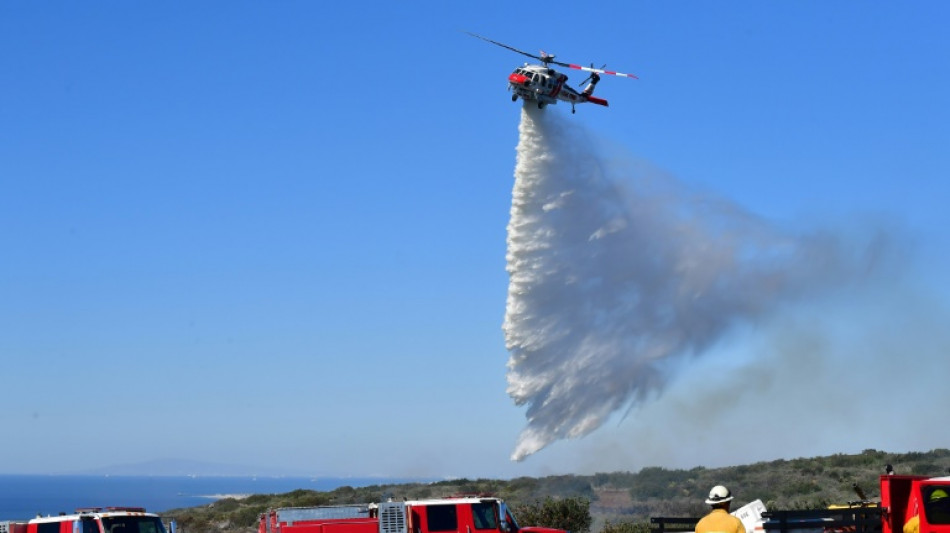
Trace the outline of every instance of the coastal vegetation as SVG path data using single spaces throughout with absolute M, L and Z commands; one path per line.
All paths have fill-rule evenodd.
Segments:
M 878 479 L 890 464 L 897 474 L 946 475 L 950 466 L 950 449 L 937 449 L 927 452 L 893 453 L 868 449 L 860 453 L 772 461 L 718 468 L 669 469 L 657 467 L 644 468 L 639 471 L 552 476 L 537 478 L 521 477 L 508 480 L 488 479 L 457 479 L 426 483 L 341 487 L 331 491 L 298 490 L 280 494 L 259 494 L 241 498 L 226 498 L 205 506 L 164 512 L 163 517 L 176 520 L 181 533 L 254 533 L 260 513 L 273 508 L 376 502 L 390 498 L 411 500 L 466 494 L 491 494 L 507 500 L 521 524 L 563 528 L 575 533 L 647 533 L 651 516 L 700 516 L 708 510 L 703 501 L 712 485 L 727 485 L 736 496 L 734 508 L 759 499 L 771 510 L 817 508 L 860 500 L 856 485 L 870 501 L 879 499 Z

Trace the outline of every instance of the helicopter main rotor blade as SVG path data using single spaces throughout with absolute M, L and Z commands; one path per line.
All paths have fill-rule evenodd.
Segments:
M 625 77 L 635 79 L 640 79 L 635 75 L 631 74 L 627 74 L 619 72 L 593 68 L 589 67 L 585 67 L 580 65 L 570 64 L 564 66 L 574 69 L 603 74 L 607 74 L 621 77 Z
M 469 35 L 521 54 L 543 62 L 544 63 L 550 63 L 561 66 L 569 67 L 572 65 L 552 60 L 553 56 L 549 56 L 545 55 L 544 57 L 532 54 L 505 44 L 495 41 L 471 32 L 466 32 Z
M 524 55 L 538 60 L 542 60 L 541 56 L 534 55 L 505 44 L 495 41 L 471 32 L 464 32 L 470 35 L 483 40 L 502 47 L 510 50 Z
M 495 41 L 472 32 L 464 31 L 469 35 L 507 49 L 526 56 L 540 61 L 544 64 L 551 64 L 591 72 L 638 79 L 636 75 L 600 69 L 573 64 L 555 61 L 553 55 L 549 55 L 543 52 L 541 56 L 535 55 L 500 42 Z

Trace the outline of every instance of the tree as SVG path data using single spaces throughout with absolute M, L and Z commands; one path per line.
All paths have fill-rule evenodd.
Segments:
M 541 501 L 519 505 L 515 509 L 519 522 L 526 525 L 555 528 L 567 530 L 573 533 L 589 533 L 592 521 L 590 511 L 590 503 L 589 499 L 579 497 L 558 499 L 548 497 Z

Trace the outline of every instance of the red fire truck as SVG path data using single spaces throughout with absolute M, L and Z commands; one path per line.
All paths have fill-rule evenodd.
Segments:
M 888 473 L 879 477 L 881 494 L 880 502 L 867 500 L 861 490 L 854 486 L 861 499 L 844 505 L 834 505 L 828 508 L 770 511 L 762 512 L 760 520 L 753 524 L 745 524 L 749 533 L 903 533 L 908 522 L 918 522 L 915 533 L 950 533 L 950 477 L 932 477 L 916 475 L 895 475 L 888 464 Z M 657 533 L 691 532 L 699 518 L 652 517 L 651 521 Z
M 27 522 L 15 521 L 0 522 L 0 533 L 166 533 L 165 527 L 158 515 L 147 513 L 144 508 L 122 507 L 108 507 L 106 508 L 87 508 L 77 509 L 75 513 L 33 518 Z
M 259 533 L 569 533 L 559 529 L 536 527 L 520 527 L 503 500 L 493 497 L 460 497 L 452 498 L 366 504 L 297 508 L 282 508 L 270 510 L 260 516 Z
M 904 525 L 914 516 L 919 517 L 919 533 L 950 533 L 950 477 L 933 477 L 910 475 L 886 475 L 881 477 L 881 503 L 883 523 L 882 533 L 901 533 Z

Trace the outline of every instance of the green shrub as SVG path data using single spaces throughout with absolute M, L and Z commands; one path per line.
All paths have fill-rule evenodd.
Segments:
M 650 533 L 650 524 L 643 522 L 625 522 L 627 521 L 612 523 L 607 521 L 600 533 Z
M 525 525 L 563 529 L 575 533 L 586 533 L 590 531 L 592 519 L 589 509 L 590 501 L 585 498 L 572 498 L 556 499 L 549 497 L 542 501 L 519 505 L 513 508 L 520 524 Z
M 237 510 L 240 506 L 240 503 L 234 498 L 223 498 L 225 499 L 218 500 L 212 504 L 214 509 L 215 509 L 216 513 L 226 513 Z

